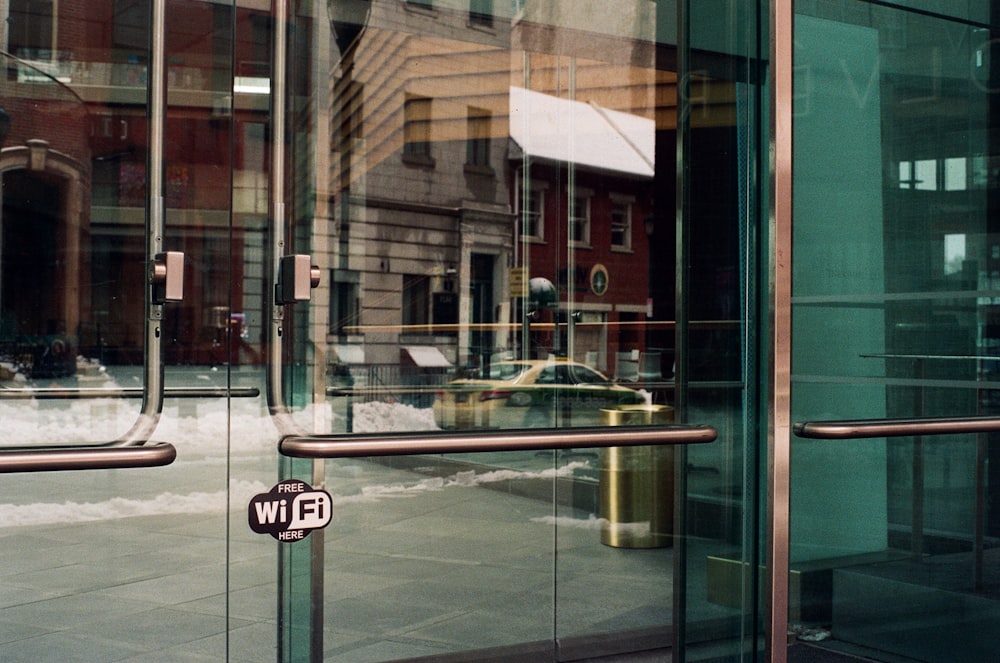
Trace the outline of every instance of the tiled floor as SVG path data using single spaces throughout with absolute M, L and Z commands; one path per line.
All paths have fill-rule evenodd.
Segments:
M 296 606 L 308 604 L 309 566 L 297 557 L 279 583 L 279 551 L 289 547 L 248 529 L 248 500 L 278 482 L 277 435 L 261 399 L 170 400 L 154 438 L 175 443 L 179 459 L 171 466 L 156 469 L 5 475 L 0 482 L 0 662 L 272 662 L 276 660 L 279 587 L 295 586 Z M 487 468 L 434 475 L 358 460 L 326 463 L 326 487 L 334 495 L 334 520 L 323 533 L 324 658 L 336 663 L 362 663 L 542 641 L 633 631 L 666 635 L 672 612 L 672 549 L 626 550 L 601 545 L 596 522 L 586 513 L 555 505 L 543 497 L 552 490 L 552 462 L 532 456 L 504 461 L 543 486 L 534 500 L 502 492 L 502 476 L 490 475 Z M 138 404 L 130 401 L 0 402 L 0 418 L 10 439 L 38 444 L 110 438 L 131 426 Z M 721 617 L 732 610 L 705 603 L 703 590 L 691 590 L 690 609 Z M 193 369 L 170 384 L 216 384 L 218 375 Z M 692 588 L 705 584 L 698 567 L 707 550 L 692 556 Z M 292 628 L 303 623 L 296 609 L 292 609 Z M 260 375 L 236 376 L 256 386 Z M 121 375 L 118 382 L 131 385 L 136 376 Z
M 436 479 L 359 460 L 328 464 L 328 488 L 335 498 L 335 519 L 325 532 L 325 660 L 358 662 L 427 655 L 621 630 L 665 627 L 671 620 L 672 549 L 624 550 L 601 545 L 595 524 L 583 514 L 474 485 L 467 475 Z M 223 661 L 246 662 L 275 660 L 278 545 L 270 537 L 253 534 L 246 525 L 246 500 L 234 492 L 228 523 L 225 510 L 123 517 L 117 519 L 0 527 L 0 661 Z M 67 483 L 60 495 L 90 493 L 97 476 L 59 474 L 45 479 Z M 167 484 L 140 492 L 162 495 L 172 480 L 151 474 L 148 480 Z M 105 484 L 136 480 L 120 471 L 105 473 Z M 190 482 L 195 467 L 177 466 L 178 483 Z

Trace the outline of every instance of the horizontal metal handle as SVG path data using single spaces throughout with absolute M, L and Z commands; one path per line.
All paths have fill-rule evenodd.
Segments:
M 482 391 L 482 387 L 465 387 L 453 385 L 419 386 L 378 385 L 362 387 L 338 386 L 328 386 L 325 391 L 327 396 L 336 397 L 362 397 L 374 394 L 432 394 L 446 390 L 450 392 L 471 392 Z M 707 381 L 705 382 L 689 382 L 687 386 L 689 390 L 728 389 L 741 389 L 745 388 L 745 383 L 738 381 Z M 667 391 L 675 390 L 675 384 L 672 379 L 667 381 L 659 380 L 640 380 L 632 382 L 615 382 L 615 386 L 638 387 L 653 387 Z M 589 386 L 581 384 L 580 388 L 586 390 Z M 524 390 L 532 390 L 534 386 L 527 386 Z M 517 387 L 511 387 L 512 391 Z
M 176 448 L 168 443 L 155 443 L 147 446 L 103 446 L 51 447 L 0 449 L 0 473 L 18 473 L 51 471 L 138 468 L 164 466 L 173 462 L 176 457 Z
M 802 422 L 794 424 L 793 429 L 796 436 L 814 439 L 852 439 L 890 437 L 923 436 L 993 432 L 1000 432 L 1000 417 L 983 416 L 978 417 L 887 419 Z
M 717 430 L 709 426 L 625 426 L 621 427 L 605 427 L 534 429 L 530 432 L 500 431 L 436 432 L 319 435 L 315 436 L 286 436 L 279 443 L 279 452 L 287 456 L 312 459 L 478 452 L 484 452 L 606 447 L 680 445 L 710 443 L 718 437 Z
M 0 400 L 39 399 L 88 399 L 111 398 L 139 398 L 143 396 L 143 389 L 139 387 L 129 387 L 127 388 L 44 388 L 0 389 Z M 252 398 L 260 395 L 260 389 L 255 387 L 247 388 L 228 389 L 223 387 L 195 387 L 190 388 L 165 388 L 164 398 L 208 398 L 217 397 Z

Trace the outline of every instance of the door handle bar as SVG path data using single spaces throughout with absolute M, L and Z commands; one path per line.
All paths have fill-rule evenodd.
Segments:
M 980 417 L 956 417 L 823 421 L 800 422 L 793 425 L 794 434 L 799 437 L 814 439 L 854 439 L 888 437 L 925 436 L 993 432 L 1000 432 L 1000 417 L 984 416 Z
M 0 450 L 0 473 L 19 473 L 53 471 L 71 471 L 101 469 L 117 469 L 165 466 L 173 462 L 176 457 L 176 448 L 170 443 L 153 443 L 145 446 L 91 446 L 69 447 L 32 447 L 10 448 Z
M 540 450 L 575 448 L 684 445 L 710 443 L 718 438 L 717 430 L 711 426 L 701 425 L 648 426 L 559 428 L 534 429 L 527 433 L 508 431 L 435 432 L 314 435 L 291 435 L 283 437 L 278 444 L 280 453 L 290 457 L 319 459 L 382 456 L 396 456 L 453 453 Z
M 152 0 L 150 8 L 151 35 L 149 49 L 148 125 L 147 130 L 148 149 L 146 157 L 147 181 L 146 192 L 147 214 L 145 233 L 145 257 L 149 270 L 145 287 L 145 297 L 143 382 L 144 388 L 139 415 L 129 430 L 111 444 L 118 446 L 143 446 L 149 441 L 157 426 L 162 412 L 164 391 L 164 372 L 162 358 L 162 320 L 165 301 L 178 297 L 177 284 L 177 270 L 183 271 L 183 257 L 176 253 L 165 253 L 164 238 L 166 234 L 164 189 L 165 131 L 167 102 L 166 67 L 166 0 Z
M 125 388 L 44 388 L 0 389 L 0 400 L 36 399 L 41 400 L 119 398 L 141 398 L 144 394 L 143 388 L 135 387 Z M 260 389 L 255 387 L 231 389 L 220 388 L 164 388 L 164 398 L 209 398 L 216 397 L 253 398 L 260 395 Z
M 305 433 L 294 420 L 285 400 L 283 378 L 283 362 L 285 322 L 284 302 L 278 289 L 286 244 L 286 140 L 287 124 L 285 103 L 287 88 L 284 74 L 287 68 L 288 2 L 274 3 L 274 25 L 271 70 L 279 73 L 273 77 L 270 101 L 272 142 L 270 159 L 271 179 L 269 204 L 271 217 L 268 227 L 269 258 L 271 265 L 269 286 L 266 295 L 266 305 L 270 311 L 270 323 L 267 330 L 267 350 L 265 367 L 266 398 L 271 419 L 281 436 Z

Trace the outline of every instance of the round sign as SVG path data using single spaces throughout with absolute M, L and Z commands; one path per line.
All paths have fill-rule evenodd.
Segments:
M 609 276 L 607 268 L 601 264 L 595 264 L 590 272 L 589 279 L 591 291 L 596 295 L 603 296 L 607 291 L 609 283 Z

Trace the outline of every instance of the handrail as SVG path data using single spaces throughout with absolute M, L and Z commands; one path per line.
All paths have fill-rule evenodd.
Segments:
M 41 400 L 118 398 L 139 398 L 143 396 L 143 388 L 137 387 L 113 388 L 46 388 L 0 389 L 0 400 L 36 399 Z M 256 387 L 229 389 L 223 387 L 191 388 L 185 387 L 171 388 L 164 388 L 164 398 L 208 398 L 217 397 L 252 398 L 260 395 L 260 389 Z
M 315 435 L 291 435 L 283 437 L 279 443 L 279 453 L 291 457 L 316 459 L 456 453 L 537 450 L 579 448 L 703 444 L 714 441 L 718 436 L 717 430 L 711 426 L 699 425 L 689 426 L 673 425 L 669 426 L 643 426 L 560 428 L 533 429 L 527 432 L 508 431 L 493 431 L 386 433 Z
M 392 394 L 409 395 L 432 394 L 446 390 L 450 392 L 465 392 L 472 393 L 482 391 L 482 386 L 467 386 L 444 384 L 440 385 L 389 385 L 357 387 L 351 386 L 326 386 L 325 395 L 333 397 L 362 396 L 374 393 L 382 394 L 387 392 Z M 745 387 L 745 383 L 740 381 L 706 381 L 688 383 L 687 388 L 692 389 L 741 389 Z M 653 387 L 669 391 L 676 388 L 676 383 L 671 380 L 640 380 L 633 382 L 614 382 L 610 385 L 630 387 L 636 386 L 645 387 Z M 504 390 L 529 390 L 535 388 L 535 384 L 521 387 L 515 386 L 504 386 Z M 561 386 L 586 388 L 588 385 L 582 383 L 577 385 L 557 385 Z
M 48 471 L 139 468 L 146 467 L 158 467 L 168 465 L 176 459 L 176 448 L 168 443 L 154 443 L 145 446 L 25 447 L 0 449 L 0 473 L 19 473 Z
M 796 436 L 804 438 L 819 439 L 850 439 L 938 435 L 995 432 L 1000 432 L 1000 417 L 990 416 L 978 417 L 952 417 L 823 421 L 796 422 L 792 428 Z

